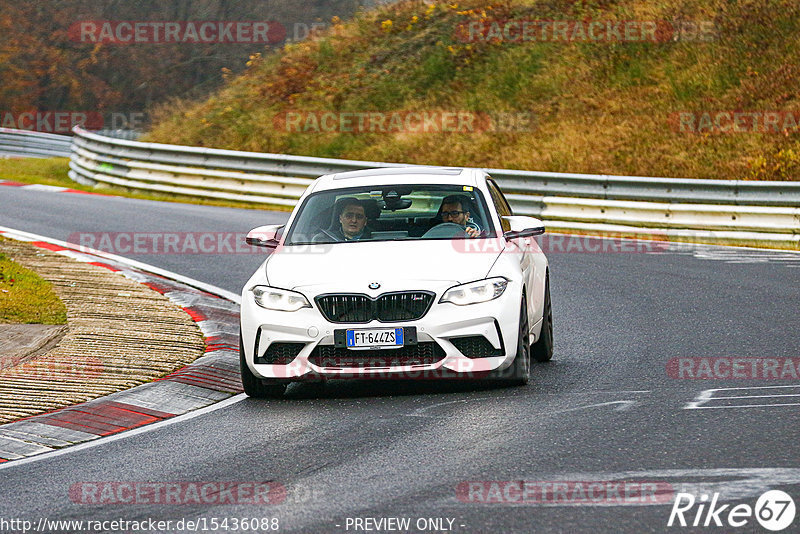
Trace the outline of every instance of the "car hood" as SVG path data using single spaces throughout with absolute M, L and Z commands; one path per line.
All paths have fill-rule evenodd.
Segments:
M 363 242 L 292 246 L 278 248 L 268 259 L 265 266 L 268 283 L 273 286 L 293 289 L 311 286 L 344 287 L 356 284 L 360 287 L 376 281 L 385 287 L 403 280 L 423 280 L 458 283 L 462 283 L 485 278 L 500 252 L 496 248 L 476 247 L 477 251 L 465 245 L 467 240 L 427 240 L 415 241 Z

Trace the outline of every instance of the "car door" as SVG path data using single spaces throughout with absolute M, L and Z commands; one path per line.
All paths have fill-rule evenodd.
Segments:
M 543 290 L 543 283 L 538 280 L 543 277 L 538 276 L 534 255 L 539 249 L 533 237 L 511 239 L 519 251 L 518 258 L 528 292 L 527 304 L 528 308 L 528 315 L 532 325 L 541 314 L 541 310 L 536 309 L 535 304 L 539 299 L 531 295 L 540 295 Z M 511 228 L 501 217 L 510 216 L 513 212 L 508 202 L 493 179 L 487 176 L 487 183 L 492 200 L 501 219 L 503 233 Z

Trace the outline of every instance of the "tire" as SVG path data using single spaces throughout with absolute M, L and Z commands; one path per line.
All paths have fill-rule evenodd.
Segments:
M 552 309 L 551 305 L 549 281 L 549 275 L 546 279 L 544 301 L 543 318 L 540 337 L 538 341 L 531 346 L 531 359 L 537 362 L 547 362 L 551 360 L 553 356 L 554 339 L 553 333 Z
M 287 384 L 280 380 L 274 379 L 272 380 L 257 378 L 250 370 L 246 363 L 245 354 L 242 337 L 240 332 L 239 339 L 240 337 L 239 351 L 241 379 L 244 391 L 249 397 L 256 398 L 281 398 L 286 390 Z
M 520 314 L 516 355 L 511 365 L 504 369 L 493 372 L 490 376 L 492 379 L 502 385 L 513 386 L 520 386 L 525 385 L 529 382 L 530 368 L 530 340 L 526 300 L 523 296 Z

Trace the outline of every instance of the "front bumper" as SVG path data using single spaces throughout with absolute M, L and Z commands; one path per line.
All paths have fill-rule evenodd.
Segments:
M 502 296 L 492 301 L 464 306 L 437 302 L 441 295 L 439 290 L 430 311 L 419 320 L 388 323 L 373 321 L 369 323 L 331 323 L 324 318 L 310 295 L 306 295 L 313 307 L 291 312 L 270 311 L 257 305 L 249 291 L 243 291 L 241 322 L 243 342 L 248 367 L 257 377 L 269 379 L 301 380 L 320 377 L 339 378 L 361 377 L 434 378 L 479 377 L 491 371 L 504 368 L 511 364 L 516 353 L 521 289 L 511 282 Z M 418 345 L 436 343 L 416 352 L 434 355 L 406 365 L 399 363 L 399 349 L 365 350 L 335 349 L 334 331 L 341 329 L 363 329 L 388 327 L 415 327 Z M 296 343 L 304 345 L 289 362 L 281 364 L 256 363 L 255 358 L 263 359 L 271 345 L 278 343 Z M 452 340 L 463 348 L 458 339 L 482 335 L 491 347 L 488 357 L 468 357 L 458 349 Z

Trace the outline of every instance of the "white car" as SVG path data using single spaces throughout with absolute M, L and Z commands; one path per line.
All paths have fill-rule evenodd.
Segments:
M 247 243 L 274 249 L 244 286 L 241 305 L 240 364 L 244 391 L 251 397 L 282 396 L 288 382 L 324 378 L 486 378 L 520 386 L 528 381 L 531 360 L 549 361 L 553 352 L 552 320 L 547 259 L 532 236 L 545 233 L 541 220 L 514 215 L 498 187 L 485 172 L 472 169 L 404 167 L 347 172 L 323 176 L 314 181 L 301 197 L 286 225 L 259 226 L 248 234 Z

